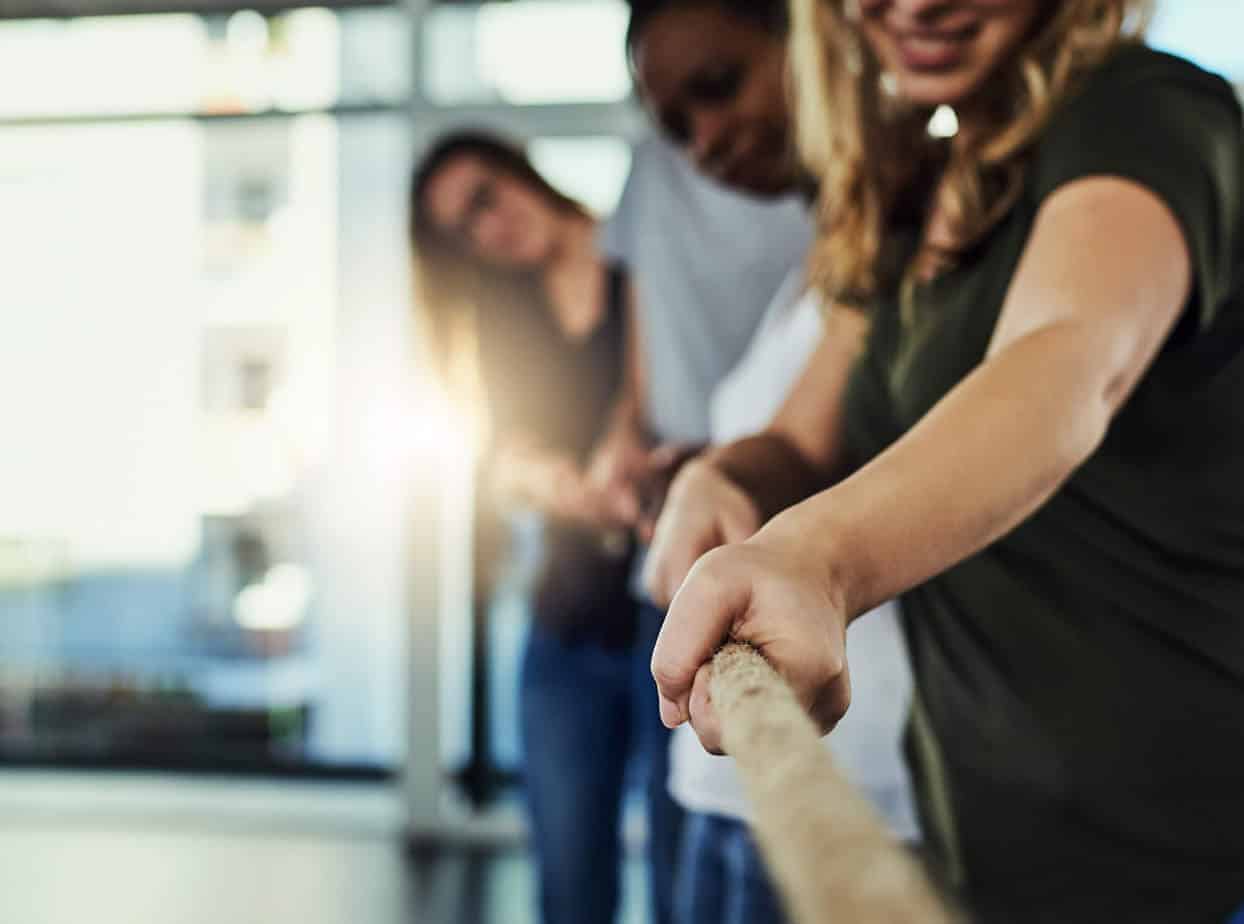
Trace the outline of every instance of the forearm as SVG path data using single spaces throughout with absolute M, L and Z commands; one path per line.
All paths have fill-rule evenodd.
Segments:
M 722 473 L 748 496 L 756 508 L 762 523 L 826 487 L 832 480 L 832 472 L 813 464 L 792 441 L 779 431 L 771 430 L 707 451 L 704 461 Z
M 1101 356 L 1076 325 L 1058 325 L 1022 339 L 969 375 L 898 442 L 840 484 L 804 503 L 771 525 L 775 531 L 796 530 L 803 540 L 817 546 L 817 556 L 831 572 L 827 577 L 853 617 L 951 567 L 1000 538 L 1037 510 L 1100 444 L 1112 414 L 1111 381 L 1100 373 Z
M 713 450 L 708 460 L 751 497 L 764 521 L 844 477 L 850 469 L 845 437 L 843 409 L 850 374 L 864 346 L 869 327 L 868 319 L 853 309 L 837 305 L 828 311 L 821 340 L 773 421 L 762 433 Z
M 626 303 L 626 331 L 624 349 L 622 382 L 611 411 L 607 433 L 615 438 L 636 437 L 648 442 L 649 430 L 646 411 L 646 371 L 643 354 L 643 342 L 638 309 L 632 287 L 628 285 Z
M 640 443 L 646 445 L 651 442 L 650 430 L 642 396 L 637 390 L 624 385 L 610 408 L 606 426 L 599 445 L 607 445 L 613 441 L 622 440 Z
M 557 483 L 574 466 L 568 456 L 529 442 L 516 441 L 502 445 L 492 454 L 488 464 L 487 481 L 496 505 L 505 508 L 533 507 L 544 511 L 548 507 Z

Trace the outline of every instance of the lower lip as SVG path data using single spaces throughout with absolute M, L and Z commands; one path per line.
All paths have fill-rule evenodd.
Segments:
M 943 72 L 954 69 L 962 65 L 966 57 L 967 43 L 960 40 L 931 40 L 911 38 L 896 39 L 898 54 L 904 68 L 916 72 Z
M 719 179 L 724 184 L 742 189 L 768 191 L 776 184 L 781 184 L 781 163 L 789 156 L 786 135 L 782 133 L 774 133 L 750 146 L 747 154 L 734 160 L 730 168 L 719 174 Z

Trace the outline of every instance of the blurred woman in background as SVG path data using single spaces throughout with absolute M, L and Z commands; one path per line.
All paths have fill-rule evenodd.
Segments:
M 1226 82 L 1136 40 L 1143 4 L 1117 0 L 796 0 L 793 40 L 801 149 L 821 180 L 815 274 L 835 313 L 855 315 L 862 331 L 850 380 L 827 384 L 811 366 L 767 432 L 716 451 L 698 471 L 675 544 L 704 549 L 720 525 L 690 515 L 724 494 L 768 524 L 746 541 L 709 551 L 686 574 L 663 628 L 653 662 L 667 725 L 690 720 L 706 747 L 718 748 L 721 733 L 706 690 L 709 655 L 728 635 L 756 643 L 824 727 L 832 727 L 851 703 L 846 627 L 878 602 L 900 593 L 918 689 L 908 738 L 929 852 L 943 878 L 984 922 L 1223 922 L 1244 894 L 1244 804 L 1239 769 L 1244 749 L 1244 233 L 1244 131 L 1239 104 Z
M 520 708 L 526 790 L 544 924 L 614 924 L 619 896 L 619 818 L 628 759 L 645 736 L 636 734 L 636 723 L 657 724 L 646 652 L 633 658 L 636 603 L 628 587 L 633 552 L 629 533 L 585 476 L 584 468 L 624 388 L 632 312 L 625 273 L 602 257 L 596 246 L 597 221 L 584 208 L 555 189 L 534 169 L 521 148 L 487 134 L 459 133 L 440 140 L 416 167 L 410 191 L 410 237 L 415 259 L 418 306 L 436 359 L 451 381 L 464 366 L 481 380 L 491 426 L 485 478 L 502 504 L 532 509 L 544 515 L 544 561 L 531 598 L 534 618 L 523 659 Z

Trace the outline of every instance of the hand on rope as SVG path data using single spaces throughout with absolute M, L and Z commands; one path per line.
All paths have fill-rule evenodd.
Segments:
M 689 720 L 705 748 L 716 753 L 722 750 L 720 722 L 709 695 L 709 660 L 727 637 L 753 645 L 785 678 L 799 704 L 808 711 L 820 732 L 828 732 L 845 713 L 851 697 L 845 645 L 848 614 L 831 580 L 831 570 L 797 529 L 786 528 L 787 516 L 781 515 L 747 541 L 715 549 L 698 560 L 675 595 L 654 650 L 652 668 L 659 692 L 662 721 L 670 728 Z
M 761 525 L 759 511 L 748 496 L 711 463 L 697 459 L 686 463 L 674 478 L 650 537 L 651 546 L 646 561 L 643 577 L 644 589 L 658 607 L 668 607 L 692 567 L 702 555 L 724 544 L 741 542 L 752 536 Z
M 658 517 L 662 512 L 673 481 L 685 464 L 702 451 L 703 447 L 695 444 L 664 444 L 650 448 L 637 434 L 625 435 L 610 434 L 593 453 L 586 470 L 586 483 L 600 502 L 600 507 L 611 520 L 634 530 L 641 542 L 652 543 Z

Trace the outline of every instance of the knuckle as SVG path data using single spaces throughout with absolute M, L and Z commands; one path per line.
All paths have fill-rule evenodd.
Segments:
M 737 571 L 733 563 L 734 559 L 730 550 L 723 546 L 718 546 L 707 550 L 697 559 L 689 570 L 696 580 L 710 591 L 724 586 L 729 583 L 731 578 Z
M 687 496 L 693 489 L 694 474 L 689 471 L 689 467 L 685 467 L 674 476 L 670 483 L 668 491 L 670 504 L 681 504 Z
M 665 661 L 654 657 L 650 667 L 651 673 L 659 688 L 663 690 L 680 689 L 686 685 L 687 679 L 684 671 Z
M 702 746 L 709 753 L 718 756 L 723 754 L 720 737 L 718 730 L 710 724 L 702 721 L 700 727 L 695 730 Z
M 718 581 L 724 576 L 723 550 L 720 546 L 705 551 L 697 560 L 693 569 L 696 573 L 697 578 L 708 581 Z
M 835 680 L 843 676 L 846 670 L 846 662 L 844 654 L 841 651 L 835 650 L 827 653 L 823 670 L 828 679 Z

